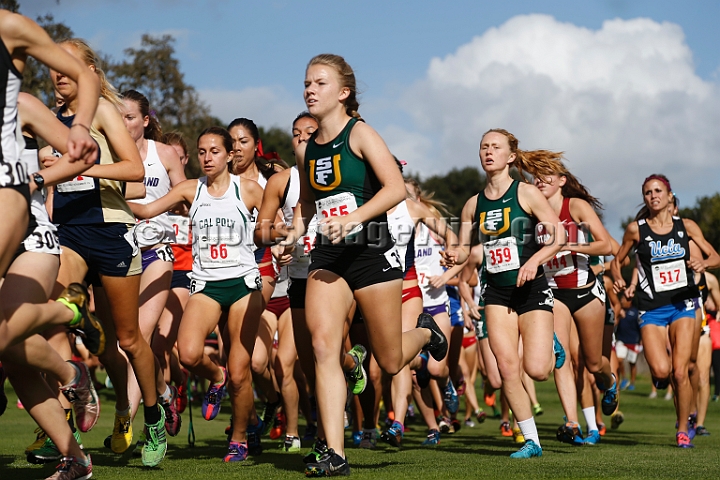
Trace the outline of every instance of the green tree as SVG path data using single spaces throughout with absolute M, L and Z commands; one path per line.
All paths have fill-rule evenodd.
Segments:
M 200 169 L 197 159 L 195 140 L 200 132 L 206 127 L 225 125 L 220 119 L 211 115 L 209 108 L 200 98 L 194 87 L 186 83 L 179 62 L 175 56 L 174 39 L 170 34 L 157 37 L 145 34 L 142 38 L 140 48 L 129 48 L 125 50 L 126 60 L 109 66 L 109 77 L 120 92 L 130 89 L 136 90 L 147 96 L 154 114 L 160 122 L 164 131 L 178 131 L 185 136 L 190 148 L 190 159 L 185 173 L 190 177 L 200 176 Z
M 465 167 L 461 169 L 454 168 L 444 175 L 437 175 L 431 176 L 420 182 L 423 190 L 435 193 L 434 199 L 438 200 L 447 205 L 449 212 L 452 216 L 459 217 L 463 207 L 469 198 L 476 194 L 484 188 L 486 182 L 485 177 L 477 167 Z
M 14 13 L 18 13 L 19 9 L 19 5 L 17 1 L 15 0 L 0 0 L 0 8 L 3 9 L 8 10 Z

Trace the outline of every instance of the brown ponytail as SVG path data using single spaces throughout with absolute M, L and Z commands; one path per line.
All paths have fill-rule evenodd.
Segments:
M 122 95 L 123 100 L 129 100 L 134 102 L 138 105 L 141 115 L 149 119 L 148 124 L 144 129 L 144 138 L 158 142 L 162 141 L 163 136 L 162 127 L 152 111 L 150 112 L 149 101 L 145 95 L 135 90 L 126 90 Z

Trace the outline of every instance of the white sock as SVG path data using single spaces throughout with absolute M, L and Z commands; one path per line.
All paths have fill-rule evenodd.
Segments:
M 173 399 L 172 391 L 171 391 L 170 387 L 166 383 L 165 391 L 160 395 L 162 399 L 163 399 L 165 403 L 170 403 Z
M 590 407 L 582 409 L 583 414 L 585 418 L 587 425 L 588 431 L 599 430 L 596 421 L 596 413 L 594 405 L 593 407 Z
M 533 440 L 539 447 L 540 445 L 539 438 L 535 422 L 533 416 L 527 420 L 523 421 L 517 421 L 518 425 L 521 430 L 526 441 Z

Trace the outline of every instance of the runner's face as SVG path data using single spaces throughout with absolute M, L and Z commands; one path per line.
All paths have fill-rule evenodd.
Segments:
M 320 64 L 310 65 L 306 72 L 304 96 L 308 110 L 315 118 L 322 118 L 324 114 L 341 105 L 348 96 L 350 92 L 347 87 L 341 87 L 337 71 L 332 67 Z
M 292 130 L 292 142 L 293 148 L 295 151 L 300 144 L 306 142 L 317 128 L 317 122 L 313 118 L 307 117 L 303 117 L 296 121 Z
M 653 179 L 644 184 L 643 189 L 644 200 L 646 205 L 650 211 L 658 212 L 665 209 L 668 209 L 670 200 L 670 195 L 665 184 L 657 179 Z
M 543 194 L 546 198 L 550 198 L 554 195 L 561 190 L 564 178 L 557 175 L 553 175 L 543 178 L 536 177 L 534 181 L 534 184 Z
M 223 138 L 218 135 L 212 134 L 208 134 L 201 137 L 198 142 L 198 160 L 204 172 L 210 176 L 216 176 L 228 168 L 227 163 L 231 160 L 233 152 L 227 152 L 224 146 Z
M 233 140 L 234 155 L 233 160 L 234 171 L 239 174 L 245 171 L 251 165 L 255 158 L 257 147 L 255 140 L 245 128 L 240 125 L 237 125 L 230 130 L 230 134 Z
M 136 142 L 144 136 L 144 130 L 149 122 L 148 116 L 142 116 L 139 106 L 136 101 L 128 100 L 124 100 L 121 109 L 122 118 L 131 136 Z
M 187 165 L 189 158 L 188 154 L 185 152 L 182 146 L 177 144 L 172 144 L 174 145 L 171 145 L 175 150 L 180 158 L 181 162 L 183 166 Z
M 482 138 L 480 146 L 480 157 L 483 170 L 487 172 L 500 171 L 506 168 L 508 164 L 515 159 L 516 155 L 510 152 L 510 148 L 508 140 L 506 136 L 497 132 L 489 132 Z
M 70 102 L 76 97 L 78 88 L 76 82 L 63 74 L 52 69 L 50 69 L 50 75 L 55 89 L 66 102 Z M 79 53 L 75 47 L 70 44 L 62 44 L 59 46 L 79 60 L 82 61 Z

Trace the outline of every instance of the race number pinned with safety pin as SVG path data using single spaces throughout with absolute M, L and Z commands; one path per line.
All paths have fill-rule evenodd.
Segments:
M 483 246 L 485 257 L 487 273 L 495 274 L 507 271 L 516 270 L 520 268 L 520 260 L 517 245 L 517 241 L 515 237 L 508 237 L 485 242 Z
M 544 270 L 547 275 L 552 276 L 561 276 L 571 274 L 575 269 L 575 262 L 571 251 L 561 251 L 544 265 Z
M 344 192 L 322 199 L 316 201 L 316 209 L 318 213 L 322 218 L 326 218 L 338 216 L 346 216 L 358 209 L 357 204 L 354 194 L 348 192 Z M 346 237 L 361 232 L 364 226 L 360 223 L 347 233 Z
M 652 266 L 653 281 L 656 292 L 661 292 L 673 290 L 687 286 L 687 273 L 684 260 L 677 260 L 671 262 Z

